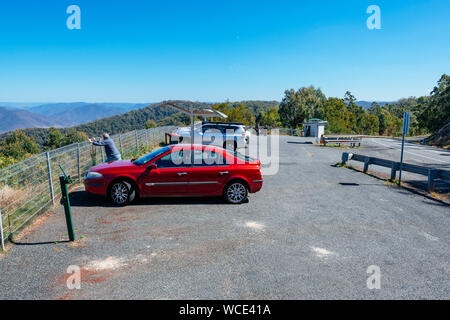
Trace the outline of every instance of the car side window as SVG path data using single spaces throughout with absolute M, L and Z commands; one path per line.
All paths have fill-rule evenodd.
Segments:
M 162 157 L 158 159 L 154 162 L 157 166 L 158 169 L 169 168 L 185 167 L 190 166 L 190 160 L 189 158 L 190 154 L 189 150 L 183 150 L 177 150 L 167 154 Z
M 222 128 L 222 132 L 225 134 L 233 134 L 237 131 L 238 127 L 234 126 L 225 126 Z
M 212 150 L 195 150 L 194 153 L 194 166 L 200 167 L 200 166 L 204 167 L 205 166 L 222 166 L 227 165 L 225 158 L 219 153 L 216 152 Z

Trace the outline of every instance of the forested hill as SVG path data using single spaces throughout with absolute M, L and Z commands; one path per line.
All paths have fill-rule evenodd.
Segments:
M 146 107 L 121 114 L 97 120 L 72 127 L 57 129 L 64 135 L 74 131 L 82 132 L 86 133 L 89 137 L 101 135 L 104 131 L 111 134 L 122 133 L 137 129 L 142 129 L 149 121 L 153 124 L 158 126 L 173 125 L 185 125 L 189 123 L 189 118 L 185 115 L 170 107 L 162 106 L 162 104 L 170 101 L 164 101 Z M 237 106 L 242 103 L 255 116 L 268 110 L 269 108 L 278 106 L 279 102 L 275 101 L 244 101 L 240 102 L 232 102 L 228 104 L 232 106 Z M 34 138 L 37 144 L 43 146 L 46 142 L 49 130 L 48 128 L 31 128 L 23 130 L 27 136 Z M 212 103 L 206 103 L 177 100 L 171 102 L 188 109 L 191 107 L 195 108 L 212 106 Z M 1 134 L 0 139 L 2 141 L 7 134 Z

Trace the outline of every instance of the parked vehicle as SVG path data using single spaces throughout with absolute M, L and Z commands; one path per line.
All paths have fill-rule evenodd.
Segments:
M 194 126 L 194 143 L 200 143 L 208 145 L 213 145 L 221 147 L 225 149 L 231 149 L 236 151 L 236 149 L 246 147 L 250 142 L 250 132 L 246 130 L 244 125 L 242 123 L 222 122 L 213 122 L 205 121 Z M 191 143 L 191 127 L 183 127 L 175 130 L 172 134 L 172 136 L 177 136 L 180 143 Z
M 188 196 L 222 196 L 228 203 L 239 204 L 247 200 L 248 194 L 258 192 L 262 187 L 263 181 L 260 169 L 260 161 L 242 155 L 219 147 L 212 146 L 176 144 L 161 148 L 138 159 L 109 162 L 92 167 L 85 176 L 84 181 L 85 188 L 89 193 L 107 196 L 115 205 L 125 205 L 131 202 L 137 197 Z

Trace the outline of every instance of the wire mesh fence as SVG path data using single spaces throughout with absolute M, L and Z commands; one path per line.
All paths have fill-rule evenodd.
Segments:
M 3 238 L 7 238 L 12 234 L 20 229 L 31 219 L 39 213 L 53 205 L 58 201 L 61 193 L 59 184 L 60 166 L 62 166 L 66 174 L 71 176 L 74 181 L 81 182 L 83 176 L 90 167 L 105 161 L 106 157 L 103 147 L 94 147 L 87 141 L 66 146 L 33 156 L 25 160 L 0 170 L 0 204 L 1 220 L 3 227 Z M 136 158 L 150 151 L 165 140 L 165 134 L 171 131 L 174 127 L 157 127 L 159 128 L 144 129 L 111 136 L 124 159 Z

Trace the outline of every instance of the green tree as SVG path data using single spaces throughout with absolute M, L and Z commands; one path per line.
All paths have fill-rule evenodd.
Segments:
M 58 148 L 62 146 L 63 146 L 63 136 L 59 130 L 53 127 L 52 126 L 49 130 L 46 141 L 45 140 L 44 146 L 45 150 L 49 150 Z
M 250 110 L 246 108 L 244 104 L 242 103 L 235 105 L 226 102 L 219 104 L 213 105 L 213 108 L 227 115 L 227 119 L 215 119 L 217 120 L 229 122 L 238 122 L 242 123 L 246 125 L 251 125 L 255 123 L 255 117 Z
M 351 122 L 350 129 L 351 127 L 351 132 L 357 134 L 363 134 L 363 121 L 367 121 L 369 119 L 367 116 L 367 111 L 362 107 L 357 105 L 356 103 L 356 99 L 350 91 L 346 91 L 345 95 L 344 96 L 344 101 L 346 102 L 348 110 L 353 114 L 351 117 Z
M 294 89 L 286 90 L 285 95 L 280 105 L 278 110 L 282 124 L 287 127 L 294 128 L 300 127 L 302 122 L 320 113 L 322 107 L 326 100 L 325 96 L 320 89 L 316 89 L 312 86 L 308 87 L 303 87 L 296 91 Z
M 7 135 L 5 139 L 0 143 L 0 154 L 3 158 L 3 162 L 8 163 L 12 161 L 19 161 L 39 152 L 38 146 L 32 137 L 27 137 L 22 130 L 15 130 Z
M 75 129 L 71 129 L 73 130 L 69 132 L 63 137 L 61 145 L 63 145 L 62 146 L 85 141 L 89 138 L 88 137 L 86 133 L 78 131 Z
M 144 127 L 145 129 L 156 128 L 157 126 L 156 122 L 154 120 L 150 119 L 144 124 Z
M 271 127 L 279 127 L 281 124 L 280 117 L 278 112 L 278 108 L 273 107 L 269 109 L 262 115 L 260 122 L 259 121 L 260 125 Z
M 423 124 L 419 119 L 419 117 L 424 108 L 428 105 L 429 97 L 409 97 L 390 104 L 386 106 L 388 110 L 399 122 L 399 127 L 401 127 L 403 118 L 404 112 L 410 112 L 410 124 L 409 135 L 415 136 L 429 133 L 429 131 Z M 401 128 L 398 129 L 401 131 Z
M 351 133 L 351 128 L 352 114 L 347 108 L 347 106 L 344 100 L 337 98 L 330 97 L 325 104 L 323 110 L 323 114 L 321 118 L 329 122 L 328 123 L 327 132 L 334 133 L 346 134 Z
M 376 102 L 373 102 L 371 107 L 368 109 L 369 113 L 378 117 L 378 123 L 379 135 L 391 135 L 393 136 L 398 135 L 401 129 L 401 120 L 397 118 L 389 111 L 387 106 L 382 106 L 384 107 L 379 106 Z
M 435 132 L 445 124 L 450 118 L 450 76 L 443 74 L 431 93 L 428 102 L 424 107 L 418 118 L 423 123 L 421 124 L 431 132 Z
M 354 112 L 358 110 L 359 109 L 359 105 L 358 107 L 355 102 L 356 100 L 355 95 L 354 97 L 350 91 L 346 91 L 345 95 L 344 96 L 344 100 L 347 105 L 349 110 L 352 112 Z

